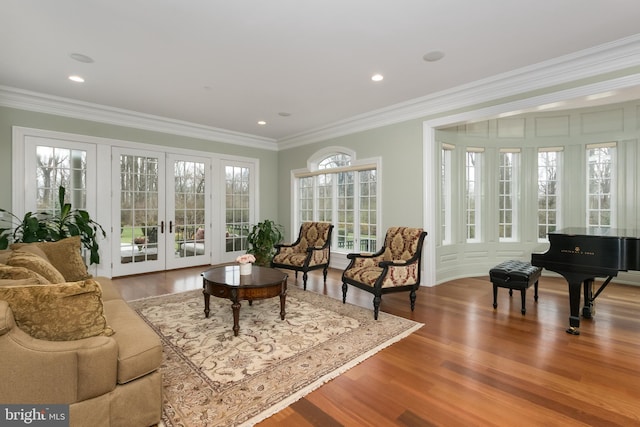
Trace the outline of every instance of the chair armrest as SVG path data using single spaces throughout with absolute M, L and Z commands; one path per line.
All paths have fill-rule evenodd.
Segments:
M 33 338 L 16 326 L 12 311 L 6 301 L 0 301 L 0 359 L 7 369 L 0 370 L 0 401 L 4 403 L 22 403 L 27 402 L 40 404 L 53 403 L 69 404 L 93 398 L 112 391 L 116 387 L 118 347 L 114 339 L 106 336 L 99 336 L 73 341 L 49 341 Z
M 378 255 L 374 253 L 361 252 L 363 253 L 348 253 L 347 256 L 348 259 L 365 258 L 372 258 Z
M 416 261 L 412 262 L 409 262 L 412 260 L 395 260 L 391 261 L 380 261 L 379 266 L 383 268 L 386 267 L 391 266 L 395 266 L 404 267 L 412 264 Z
M 294 245 L 295 244 L 279 243 L 277 244 L 275 244 L 274 247 L 275 248 L 277 249 L 287 247 L 293 247 Z

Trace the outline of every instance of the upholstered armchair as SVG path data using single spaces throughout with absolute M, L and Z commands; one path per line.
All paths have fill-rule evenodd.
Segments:
M 420 285 L 422 245 L 427 234 L 422 228 L 392 227 L 387 231 L 383 247 L 377 252 L 372 254 L 360 253 L 351 253 L 346 256 L 351 260 L 342 276 L 343 303 L 346 303 L 348 284 L 373 294 L 374 319 L 378 319 L 382 295 L 388 293 L 404 291 L 410 291 L 411 311 L 415 309 L 416 291 Z
M 275 244 L 276 252 L 271 263 L 271 267 L 293 270 L 295 271 L 296 279 L 299 271 L 303 271 L 303 286 L 306 291 L 308 271 L 319 269 L 323 269 L 324 282 L 326 283 L 327 275 L 327 271 L 330 261 L 330 247 L 333 225 L 326 222 L 305 222 L 301 226 L 298 238 L 293 244 Z

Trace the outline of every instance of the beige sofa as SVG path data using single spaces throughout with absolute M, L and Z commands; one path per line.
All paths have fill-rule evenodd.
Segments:
M 162 345 L 157 335 L 123 300 L 108 278 L 90 278 L 79 255 L 79 240 L 73 239 L 53 243 L 39 243 L 26 246 L 11 246 L 14 250 L 0 251 L 0 360 L 3 366 L 0 372 L 0 404 L 69 404 L 70 426 L 152 426 L 160 421 L 162 409 L 162 385 L 160 367 L 162 360 Z M 65 278 L 57 281 L 56 271 Z

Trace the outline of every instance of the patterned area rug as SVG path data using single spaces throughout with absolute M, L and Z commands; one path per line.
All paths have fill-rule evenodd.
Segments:
M 372 311 L 294 287 L 288 289 L 285 321 L 280 320 L 279 298 L 255 301 L 251 307 L 245 300 L 240 310 L 239 337 L 233 337 L 231 301 L 212 297 L 210 318 L 205 318 L 202 292 L 198 290 L 130 302 L 132 306 L 161 337 L 164 347 L 163 375 L 164 391 L 163 423 L 166 427 L 183 426 L 187 427 L 252 425 L 272 415 L 387 346 L 412 333 L 424 325 L 381 312 L 378 321 L 373 320 Z

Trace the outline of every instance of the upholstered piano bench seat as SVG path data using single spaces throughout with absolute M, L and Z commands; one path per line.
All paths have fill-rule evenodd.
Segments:
M 522 304 L 521 312 L 524 316 L 526 312 L 526 291 L 533 283 L 534 287 L 534 296 L 536 303 L 538 300 L 538 281 L 541 274 L 542 268 L 533 266 L 527 262 L 515 260 L 509 260 L 501 263 L 490 270 L 490 279 L 493 285 L 493 308 L 497 309 L 497 291 L 498 287 L 508 288 L 511 297 L 514 289 L 521 291 L 521 300 Z

